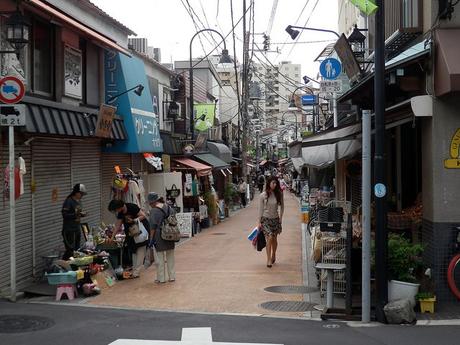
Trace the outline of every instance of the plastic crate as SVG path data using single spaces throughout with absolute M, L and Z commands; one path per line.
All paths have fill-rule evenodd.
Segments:
M 50 285 L 68 284 L 72 284 L 77 282 L 77 273 L 74 271 L 68 271 L 70 272 L 56 273 L 46 273 L 45 275 L 47 278 Z

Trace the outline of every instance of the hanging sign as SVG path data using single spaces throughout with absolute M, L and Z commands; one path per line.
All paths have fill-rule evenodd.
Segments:
M 150 153 L 144 153 L 143 155 L 147 162 L 153 166 L 156 170 L 162 170 L 162 167 L 163 163 L 160 157 L 157 157 Z
M 96 125 L 95 136 L 105 138 L 110 138 L 113 120 L 115 116 L 116 107 L 105 104 L 101 104 L 99 111 Z
M 460 169 L 460 129 L 457 129 L 451 140 L 450 149 L 450 158 L 444 160 L 444 167 L 448 169 Z
M 375 3 L 375 0 L 350 0 L 350 2 L 354 5 L 362 12 L 366 15 L 369 16 L 375 14 L 376 11 L 377 13 L 378 8 Z
M 8 76 L 0 79 L 0 101 L 7 104 L 14 104 L 20 102 L 24 96 L 25 92 L 25 87 L 23 82 L 19 79 L 12 76 Z
M 206 131 L 212 127 L 213 127 L 214 123 L 215 110 L 216 106 L 215 104 L 194 104 L 195 114 L 195 124 L 194 126 L 197 131 Z

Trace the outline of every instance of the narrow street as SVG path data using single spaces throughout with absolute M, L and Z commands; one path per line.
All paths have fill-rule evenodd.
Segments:
M 301 316 L 301 313 L 287 313 L 273 312 L 259 307 L 260 303 L 277 300 L 287 300 L 302 301 L 302 295 L 288 294 L 275 294 L 264 291 L 264 288 L 279 285 L 302 285 L 301 238 L 301 227 L 298 203 L 293 195 L 286 193 L 285 200 L 285 214 L 283 218 L 283 231 L 279 238 L 279 245 L 276 262 L 272 268 L 267 268 L 265 250 L 257 252 L 246 237 L 257 223 L 258 215 L 258 194 L 247 208 L 241 209 L 219 224 L 203 231 L 194 237 L 180 244 L 176 249 L 176 279 L 175 283 L 155 284 L 155 266 L 141 273 L 141 278 L 117 282 L 113 287 L 104 290 L 100 296 L 88 299 L 88 304 L 109 306 L 143 308 L 158 310 L 207 312 L 216 313 L 265 314 L 291 316 Z

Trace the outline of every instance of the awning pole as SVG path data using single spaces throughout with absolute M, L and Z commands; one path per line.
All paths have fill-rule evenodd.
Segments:
M 370 280 L 371 244 L 371 235 L 370 220 L 371 216 L 370 212 L 371 196 L 371 110 L 363 110 L 362 115 L 362 323 L 370 323 L 371 298 L 370 285 Z

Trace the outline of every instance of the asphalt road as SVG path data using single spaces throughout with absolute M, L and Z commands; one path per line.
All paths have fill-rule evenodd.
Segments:
M 13 303 L 1 301 L 0 306 L 0 345 L 30 344 L 45 345 L 51 344 L 80 345 L 106 345 L 116 342 L 116 344 L 182 344 L 195 345 L 207 343 L 202 341 L 181 342 L 183 328 L 210 327 L 213 341 L 223 343 L 305 345 L 309 344 L 360 345 L 386 344 L 423 345 L 457 344 L 460 337 L 460 326 L 392 326 L 376 325 L 372 327 L 352 327 L 340 322 L 321 322 L 308 320 L 266 317 L 230 315 L 221 315 L 113 309 L 97 307 L 81 307 L 43 304 Z M 12 330 L 11 326 L 4 329 L 2 322 L 3 315 L 23 315 L 44 317 L 52 320 L 55 325 L 43 330 L 15 333 L 4 333 Z M 117 339 L 138 339 L 151 340 L 148 342 L 122 342 Z M 160 341 L 174 341 L 169 343 Z

